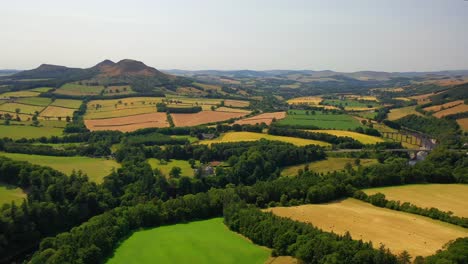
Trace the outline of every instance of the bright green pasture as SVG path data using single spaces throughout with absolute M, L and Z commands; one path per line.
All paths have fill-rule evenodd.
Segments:
M 27 198 L 26 197 L 26 194 L 22 189 L 15 186 L 8 185 L 0 183 L 0 206 L 4 204 L 5 203 L 11 203 L 12 201 L 16 203 L 17 205 L 21 203 L 23 199 Z
M 72 95 L 80 96 L 87 95 L 97 95 L 101 93 L 101 91 L 105 88 L 102 86 L 91 86 L 83 85 L 72 83 L 67 83 L 55 91 L 55 93 L 59 94 Z
M 150 263 L 188 263 L 192 264 L 213 263 L 235 264 L 239 263 L 246 264 L 263 264 L 269 258 L 270 252 L 267 248 L 257 246 L 241 236 L 229 230 L 223 223 L 222 218 L 215 218 L 210 220 L 191 222 L 187 224 L 180 224 L 160 227 L 136 232 L 127 239 L 116 249 L 114 256 L 107 261 L 108 264 L 129 263 L 137 263 L 141 264 Z
M 43 126 L 37 127 L 26 125 L 22 126 L 16 125 L 0 125 L 0 138 L 7 137 L 15 139 L 26 138 L 38 138 L 43 137 L 58 136 L 62 135 L 63 128 Z
M 159 169 L 165 176 L 169 176 L 169 173 L 173 167 L 180 167 L 181 169 L 181 176 L 186 176 L 193 177 L 194 175 L 194 168 L 193 170 L 187 160 L 170 160 L 169 162 L 161 163 L 160 159 L 151 158 L 147 160 L 149 161 L 148 162 L 153 169 Z M 198 166 L 200 162 L 196 161 L 196 166 Z
M 28 161 L 34 164 L 51 167 L 66 174 L 71 174 L 73 170 L 77 171 L 80 170 L 88 175 L 90 180 L 98 183 L 102 182 L 104 176 L 109 175 L 113 168 L 117 169 L 121 166 L 115 161 L 102 158 L 94 158 L 77 156 L 69 157 L 62 157 L 38 155 L 34 155 L 0 152 L 0 155 L 16 160 Z
M 307 115 L 305 110 L 289 110 L 285 119 L 283 119 L 276 122 L 280 125 L 305 126 L 315 126 L 322 129 L 337 129 L 341 130 L 354 129 L 361 126 L 358 120 L 349 115 L 345 114 L 333 114 L 331 113 L 325 114 L 325 112 L 315 111 L 315 114 L 312 114 L 312 111 L 309 111 L 309 115 Z
M 80 106 L 82 102 L 81 100 L 65 99 L 57 99 L 50 105 L 55 106 L 69 108 L 78 109 Z
M 54 88 L 50 87 L 39 87 L 37 88 L 31 89 L 28 91 L 38 92 L 40 93 L 47 92 L 52 89 Z
M 19 103 L 31 105 L 40 106 L 47 106 L 53 101 L 49 98 L 41 97 L 24 97 L 16 100 L 15 101 Z

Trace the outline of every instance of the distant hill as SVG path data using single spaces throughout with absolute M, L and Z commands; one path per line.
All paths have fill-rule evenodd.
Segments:
M 0 70 L 0 76 L 7 76 L 20 72 L 19 70 L 7 69 L 3 69 L 5 70 Z
M 180 86 L 190 85 L 191 81 L 183 77 L 177 77 L 169 74 L 163 73 L 152 67 L 147 66 L 142 62 L 128 59 L 124 59 L 116 63 L 109 60 L 105 60 L 89 68 L 71 68 L 64 66 L 45 64 L 40 65 L 38 68 L 15 73 L 7 77 L 0 79 L 0 83 L 11 85 L 14 90 L 21 90 L 39 86 L 46 86 L 59 87 L 66 83 L 81 81 L 85 80 L 104 85 L 125 84 L 132 85 L 134 91 L 144 93 L 150 93 L 156 90 L 163 89 L 174 90 Z
M 392 78 L 406 78 L 448 76 L 468 76 L 468 70 L 441 71 L 433 72 L 389 72 L 367 71 L 349 72 L 351 73 L 343 72 L 339 72 L 328 70 L 321 71 L 305 70 L 268 70 L 264 71 L 244 70 L 223 71 L 217 70 L 207 70 L 191 71 L 174 69 L 172 70 L 163 70 L 165 73 L 183 76 L 209 75 L 216 76 L 222 76 L 236 78 L 261 78 L 293 75 L 297 74 L 304 75 L 314 78 L 324 78 L 336 76 L 344 76 L 360 80 L 388 80 Z

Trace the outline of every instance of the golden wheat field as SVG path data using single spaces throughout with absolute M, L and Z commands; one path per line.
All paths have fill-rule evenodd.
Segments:
M 313 204 L 290 207 L 279 207 L 267 209 L 269 211 L 279 216 L 311 224 L 328 232 L 334 232 L 339 234 L 343 234 L 348 230 L 354 239 L 361 239 L 365 241 L 372 241 L 375 248 L 381 243 L 395 253 L 399 253 L 406 249 L 411 256 L 427 256 L 433 254 L 451 240 L 461 237 L 468 237 L 468 229 L 416 215 L 374 206 L 370 204 L 354 199 L 350 198 L 345 200 L 324 204 Z
M 308 130 L 306 131 L 317 133 L 324 133 L 334 135 L 340 137 L 350 137 L 364 144 L 374 144 L 379 143 L 384 141 L 382 138 L 359 133 L 350 131 L 340 130 Z

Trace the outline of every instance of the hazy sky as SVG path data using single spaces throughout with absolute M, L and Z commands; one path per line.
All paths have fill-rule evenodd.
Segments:
M 414 71 L 468 69 L 468 0 L 231 0 L 170 0 L 166 1 L 148 0 L 0 0 L 0 68 L 31 69 L 42 63 L 48 63 L 79 67 L 89 67 L 107 58 L 116 61 L 126 58 L 141 60 L 147 64 L 160 69 L 299 69 L 351 71 L 363 70 Z

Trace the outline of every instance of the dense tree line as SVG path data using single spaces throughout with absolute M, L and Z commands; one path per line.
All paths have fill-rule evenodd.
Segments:
M 188 139 L 182 138 L 176 138 L 165 135 L 158 133 L 149 133 L 151 134 L 139 135 L 127 136 L 126 138 L 126 142 L 124 143 L 131 145 L 143 145 L 147 146 L 160 145 L 183 145 L 189 143 Z
M 400 201 L 387 200 L 384 194 L 378 193 L 372 195 L 368 195 L 361 191 L 357 191 L 353 197 L 372 204 L 373 205 L 399 211 L 402 211 L 414 214 L 425 216 L 434 219 L 446 222 L 468 228 L 468 218 L 462 217 L 454 216 L 452 212 L 445 212 L 433 207 L 429 208 L 422 208 L 408 202 L 401 203 Z
M 449 263 L 456 263 L 463 264 L 468 263 L 468 237 L 463 238 L 459 238 L 454 241 L 450 242 L 445 246 L 443 250 L 438 251 L 435 255 L 429 256 L 424 259 L 419 259 L 420 263 L 434 264 Z

